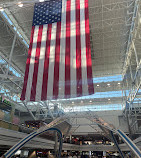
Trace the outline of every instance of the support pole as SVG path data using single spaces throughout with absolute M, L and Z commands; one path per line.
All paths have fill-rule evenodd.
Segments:
M 43 104 L 44 103 L 44 104 L 46 107 L 49 113 L 53 120 L 54 120 L 54 117 L 50 109 L 48 104 L 50 103 L 48 102 L 47 104 L 47 102 L 41 102 L 42 106 Z
M 70 145 L 72 142 L 72 136 L 70 134 Z
M 36 120 L 36 119 L 32 112 L 28 109 L 27 104 L 27 103 L 23 101 L 23 103 L 25 107 L 33 119 Z
M 134 42 L 135 41 L 132 42 L 135 55 L 136 59 L 137 67 L 139 64 L 139 62 L 137 53 L 136 48 Z
M 8 67 L 6 72 L 6 76 L 8 75 L 10 64 L 11 66 L 10 62 L 11 64 L 12 57 L 14 50 L 16 39 L 16 38 L 17 37 L 15 33 L 14 37 L 11 49 L 9 57 L 9 62 Z
M 129 135 L 130 137 L 132 134 L 132 133 L 129 122 L 129 114 L 128 113 L 130 112 L 128 112 L 130 108 L 129 105 L 129 104 L 126 100 L 126 111 L 125 116 L 126 114 L 127 123 Z
M 58 142 L 58 136 L 56 130 L 54 133 L 55 137 L 55 138 L 54 142 L 55 140 L 54 150 L 55 154 L 55 158 L 57 158 L 58 153 L 57 155 Z
M 15 110 L 15 105 L 12 105 L 12 108 L 10 113 L 11 117 L 11 122 L 13 123 L 14 116 Z

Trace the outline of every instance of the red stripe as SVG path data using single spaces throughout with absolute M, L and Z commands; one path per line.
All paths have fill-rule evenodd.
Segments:
M 22 92 L 20 100 L 25 100 L 25 97 L 27 85 L 29 71 L 30 61 L 32 48 L 33 42 L 33 38 L 34 34 L 35 26 L 32 26 L 31 35 L 30 39 L 30 43 L 28 52 L 28 56 L 26 64 L 26 68 L 25 73 L 24 82 Z
M 49 64 L 50 50 L 51 35 L 52 24 L 48 24 L 47 36 L 46 45 L 46 50 L 45 54 L 44 67 L 43 78 L 42 87 L 42 91 L 41 100 L 47 100 L 47 91 L 48 77 Z
M 81 40 L 80 25 L 80 0 L 76 0 L 76 68 L 77 84 L 77 96 L 81 96 L 82 94 L 82 79 L 81 64 Z
M 42 39 L 42 35 L 43 25 L 42 25 L 38 27 L 40 28 L 39 29 L 37 43 L 36 52 L 34 64 L 34 70 L 32 83 L 31 92 L 30 100 L 33 101 L 35 101 L 36 93 L 37 78 L 38 76 L 38 69 L 39 63 L 40 51 Z
M 71 97 L 70 96 L 70 20 L 71 4 L 71 0 L 67 0 L 66 13 L 66 41 L 65 56 L 65 98 Z
M 54 76 L 53 91 L 53 98 L 56 99 L 58 98 L 59 82 L 58 84 L 59 78 L 59 68 L 60 54 L 60 42 L 61 28 L 61 22 L 58 22 L 57 24 L 56 39 L 55 54 L 55 59 L 54 72 Z
M 89 94 L 93 94 L 94 92 L 93 80 L 92 75 L 92 66 L 91 55 L 90 42 L 90 38 L 89 23 L 89 17 L 88 4 L 88 0 L 85 0 L 85 24 L 86 40 L 86 52 L 87 68 L 87 74 L 88 88 Z

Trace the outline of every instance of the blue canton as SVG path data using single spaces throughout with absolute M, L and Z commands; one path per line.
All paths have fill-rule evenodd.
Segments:
M 33 22 L 33 26 L 38 25 L 50 24 L 53 23 L 61 21 L 62 4 L 62 0 L 51 0 L 43 2 L 35 3 L 34 10 Z

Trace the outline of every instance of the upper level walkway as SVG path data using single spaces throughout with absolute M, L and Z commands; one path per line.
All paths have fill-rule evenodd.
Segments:
M 10 130 L 2 128 L 0 128 L 0 146 L 8 146 L 9 148 L 15 144 L 20 140 L 27 135 L 26 133 Z M 63 143 L 63 150 L 67 150 L 84 151 L 117 151 L 116 147 L 111 145 L 75 145 L 73 144 Z M 24 148 L 39 149 L 54 149 L 55 142 L 50 140 L 44 139 L 40 137 L 37 137 L 30 141 L 26 144 L 25 143 Z M 130 150 L 126 144 L 121 144 L 119 145 L 122 151 L 128 151 Z M 141 149 L 141 137 L 138 138 L 134 140 L 134 141 L 137 146 Z

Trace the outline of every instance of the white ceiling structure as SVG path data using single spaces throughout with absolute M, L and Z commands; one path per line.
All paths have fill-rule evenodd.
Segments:
M 107 80 L 106 76 L 111 76 L 122 75 L 123 70 L 127 52 L 128 45 L 128 41 L 131 33 L 131 29 L 134 21 L 133 17 L 135 12 L 135 0 L 89 0 L 89 8 L 90 28 L 91 44 L 91 48 L 93 71 L 93 77 L 99 81 L 94 82 L 95 90 L 95 94 L 99 94 L 99 96 L 94 95 L 91 97 L 85 97 L 74 99 L 65 100 L 51 101 L 55 104 L 58 103 L 65 108 L 67 107 L 82 106 L 98 106 L 109 105 L 122 104 L 124 99 L 121 92 L 122 88 L 122 80 Z M 0 16 L 0 52 L 1 60 L 0 67 L 1 89 L 3 89 L 2 94 L 6 94 L 11 101 L 14 97 L 20 97 L 22 87 L 25 68 L 28 48 L 30 38 L 30 34 L 32 25 L 33 9 L 34 3 L 39 0 L 0 0 L 0 9 L 4 8 L 4 11 L 1 11 Z M 19 7 L 19 2 L 23 3 L 23 7 Z M 99 77 L 105 77 L 101 82 Z M 14 102 L 18 102 L 20 101 L 15 99 Z
M 127 46 L 128 39 L 131 26 L 134 7 L 134 0 L 124 0 L 126 1 L 120 0 L 89 0 L 89 16 L 90 20 L 91 38 L 91 44 L 93 64 L 93 72 L 94 77 L 104 76 L 117 74 L 121 74 L 125 55 Z M 24 4 L 22 8 L 18 6 L 18 1 L 11 0 L 5 0 L 0 3 L 8 9 L 4 10 L 13 21 L 15 26 L 17 21 L 17 28 L 21 34 L 21 31 L 24 35 L 25 40 L 29 43 L 30 36 L 32 23 L 33 12 L 33 8 L 35 0 L 23 1 Z M 27 55 L 27 52 L 18 50 L 17 54 L 19 55 L 19 61 L 12 59 L 20 69 L 24 72 L 25 68 L 25 63 Z M 9 44 L 9 49 L 10 49 L 12 43 L 8 42 Z M 16 52 L 14 52 L 14 56 L 16 57 Z M 7 52 L 10 52 L 8 49 Z

